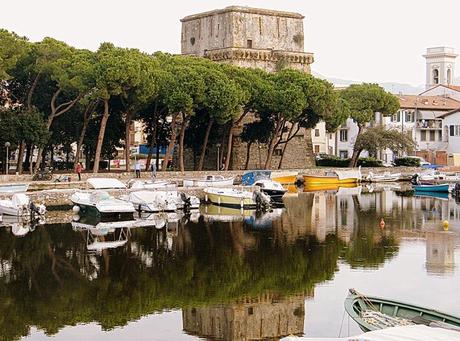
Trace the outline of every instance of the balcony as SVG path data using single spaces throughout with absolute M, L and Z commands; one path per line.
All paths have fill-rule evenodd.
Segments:
M 429 129 L 427 130 L 433 129 L 437 130 L 442 129 L 442 121 L 440 120 L 422 120 L 416 122 L 416 127 L 420 129 Z

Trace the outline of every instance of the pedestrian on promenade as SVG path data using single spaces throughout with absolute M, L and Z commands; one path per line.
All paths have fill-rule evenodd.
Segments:
M 140 178 L 141 176 L 140 177 L 141 169 L 141 165 L 139 161 L 136 161 L 135 168 L 136 178 Z
M 78 176 L 78 181 L 81 181 L 81 173 L 83 169 L 83 167 L 81 163 L 82 162 L 78 162 L 75 170 Z
M 150 166 L 151 173 L 152 179 L 155 179 L 156 177 L 156 167 L 155 163 L 152 163 Z

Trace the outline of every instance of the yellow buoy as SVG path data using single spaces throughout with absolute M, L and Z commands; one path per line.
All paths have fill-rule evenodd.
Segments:
M 444 220 L 442 224 L 445 231 L 448 231 L 449 227 L 449 222 L 446 220 Z

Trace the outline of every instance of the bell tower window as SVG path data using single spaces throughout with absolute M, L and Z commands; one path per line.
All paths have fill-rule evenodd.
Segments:
M 438 69 L 434 69 L 433 72 L 433 84 L 439 84 L 439 71 Z

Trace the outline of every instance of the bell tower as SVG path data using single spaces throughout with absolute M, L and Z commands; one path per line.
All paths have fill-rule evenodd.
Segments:
M 455 74 L 455 60 L 457 56 L 455 53 L 453 48 L 449 47 L 433 47 L 431 48 L 427 48 L 427 52 L 424 56 L 426 60 L 426 89 L 428 89 L 439 84 L 444 85 L 452 85 L 454 80 Z

